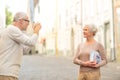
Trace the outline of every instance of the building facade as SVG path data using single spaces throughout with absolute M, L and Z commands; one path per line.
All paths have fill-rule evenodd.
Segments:
M 119 29 L 120 7 L 119 0 L 55 0 L 51 1 L 47 0 L 40 0 L 36 6 L 34 8 L 34 19 L 36 21 L 41 21 L 44 28 L 43 33 L 45 32 L 44 38 L 45 36 L 46 40 L 46 50 L 48 54 L 52 54 L 68 56 L 68 55 L 73 56 L 77 47 L 78 44 L 84 41 L 82 33 L 82 29 L 86 23 L 93 23 L 97 26 L 99 31 L 95 37 L 97 40 L 103 44 L 106 50 L 108 60 L 112 61 L 116 60 L 119 61 L 120 57 L 119 51 L 120 45 L 119 46 L 120 40 L 119 33 L 120 33 Z M 37 50 L 41 51 L 40 48 Z M 32 9 L 33 9 L 33 8 L 29 8 Z
M 66 48 L 71 52 L 71 56 L 75 51 L 78 44 L 79 43 L 84 41 L 82 33 L 82 29 L 85 24 L 90 23 L 94 23 L 98 28 L 98 32 L 96 36 L 95 37 L 97 40 L 103 44 L 106 50 L 107 54 L 107 59 L 111 61 L 116 60 L 115 43 L 114 37 L 115 37 L 114 31 L 113 18 L 113 1 L 111 0 L 69 0 L 68 4 L 65 8 L 64 13 L 62 10 L 60 17 L 61 15 L 60 27 L 64 28 L 65 32 L 70 32 L 63 36 L 67 37 L 66 41 L 69 47 Z M 66 18 L 62 18 L 63 15 Z

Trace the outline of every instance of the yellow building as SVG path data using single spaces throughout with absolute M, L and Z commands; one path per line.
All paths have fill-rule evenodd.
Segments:
M 115 38 L 115 42 L 116 56 L 116 60 L 120 62 L 120 0 L 113 0 L 113 5 L 114 17 L 113 15 L 114 19 L 114 30 Z

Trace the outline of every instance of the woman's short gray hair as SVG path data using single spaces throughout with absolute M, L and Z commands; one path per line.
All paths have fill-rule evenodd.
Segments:
M 18 21 L 18 20 L 23 18 L 27 16 L 27 14 L 23 12 L 17 12 L 14 16 L 13 21 Z
M 92 24 L 88 24 L 85 26 L 88 26 L 90 30 L 90 32 L 92 32 L 94 36 L 95 36 L 98 30 L 96 26 L 97 25 Z

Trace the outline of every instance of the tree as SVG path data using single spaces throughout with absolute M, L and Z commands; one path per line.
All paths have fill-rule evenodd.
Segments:
M 13 16 L 12 15 L 12 11 L 11 13 L 8 9 L 10 8 L 6 7 L 5 11 L 6 15 L 6 25 L 7 25 L 11 24 Z

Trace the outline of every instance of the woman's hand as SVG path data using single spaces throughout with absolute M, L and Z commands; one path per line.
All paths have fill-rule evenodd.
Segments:
M 97 68 L 101 66 L 98 64 L 96 64 L 92 66 L 91 67 Z
M 88 61 L 84 61 L 86 62 L 82 62 L 82 64 L 83 66 L 94 67 L 96 68 L 99 67 L 99 63 L 98 65 L 94 60 L 94 62 Z
M 88 61 L 84 61 L 86 62 L 82 62 L 82 65 L 90 67 L 96 64 L 96 63 Z

